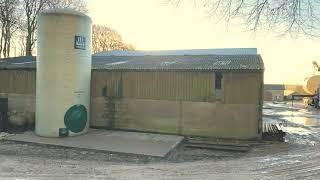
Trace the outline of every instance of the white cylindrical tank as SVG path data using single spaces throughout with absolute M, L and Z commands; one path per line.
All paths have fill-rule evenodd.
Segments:
M 38 17 L 37 50 L 37 70 L 36 93 L 36 112 L 35 131 L 37 135 L 47 137 L 56 137 L 73 136 L 83 134 L 88 130 L 89 124 L 90 87 L 91 73 L 91 19 L 84 14 L 68 9 L 55 9 L 42 12 Z
M 311 76 L 305 79 L 303 87 L 304 91 L 305 91 L 310 94 L 315 94 L 317 90 L 320 86 L 320 75 L 313 75 L 315 76 Z

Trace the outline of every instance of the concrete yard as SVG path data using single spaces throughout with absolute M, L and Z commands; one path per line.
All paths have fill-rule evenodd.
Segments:
M 128 180 L 145 179 L 149 180 L 158 179 L 202 179 L 235 179 L 246 180 L 255 179 L 259 180 L 280 179 L 292 179 L 315 180 L 320 179 L 320 120 L 319 122 L 320 111 L 312 108 L 305 108 L 299 103 L 295 103 L 292 108 L 291 103 L 285 104 L 274 104 L 271 102 L 264 104 L 263 119 L 265 123 L 275 123 L 280 125 L 287 134 L 285 138 L 285 142 L 261 142 L 261 145 L 256 145 L 248 152 L 230 152 L 200 149 L 186 148 L 183 143 L 163 158 L 101 151 L 96 151 L 73 148 L 67 148 L 56 146 L 39 145 L 32 143 L 23 143 L 4 140 L 0 142 L 0 179 L 119 179 L 130 179 Z M 7 134 L 0 134 L 0 139 L 8 138 Z
M 131 132 L 117 131 L 106 130 L 90 129 L 88 133 L 84 135 L 72 137 L 60 138 L 48 138 L 36 136 L 34 132 L 28 132 L 21 134 L 12 135 L 7 137 L 7 140 L 28 143 L 32 143 L 57 146 L 77 148 L 92 150 L 133 154 L 152 156 L 159 157 L 164 157 L 173 149 L 183 140 L 182 136 L 169 135 L 165 135 L 146 133 Z

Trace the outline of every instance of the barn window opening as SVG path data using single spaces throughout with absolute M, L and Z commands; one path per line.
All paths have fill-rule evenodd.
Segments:
M 220 100 L 222 95 L 221 96 L 222 84 L 222 79 L 223 77 L 221 73 L 216 73 L 215 76 L 215 89 L 216 99 Z
M 215 82 L 215 89 L 217 90 L 221 90 L 221 85 L 222 87 L 221 83 L 222 85 L 222 74 L 220 73 L 216 73 Z

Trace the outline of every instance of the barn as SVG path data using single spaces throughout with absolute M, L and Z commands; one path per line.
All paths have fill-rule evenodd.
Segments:
M 285 85 L 283 84 L 265 84 L 264 87 L 264 100 L 267 101 L 282 101 L 284 100 L 285 92 Z
M 203 54 L 197 54 L 123 55 L 96 55 L 92 57 L 91 99 L 90 120 L 91 127 L 96 128 L 127 130 L 185 135 L 190 136 L 198 136 L 241 139 L 261 139 L 263 95 L 263 81 L 264 65 L 260 54 Z M 10 115 L 24 118 L 26 122 L 33 122 L 35 107 L 36 57 L 18 57 L 0 60 L 0 96 L 8 98 Z

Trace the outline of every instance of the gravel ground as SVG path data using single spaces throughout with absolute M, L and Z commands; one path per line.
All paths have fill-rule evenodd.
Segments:
M 267 142 L 253 147 L 251 151 L 244 153 L 227 152 L 187 148 L 182 144 L 165 158 L 157 158 L 142 156 L 113 153 L 106 153 L 67 148 L 10 142 L 2 140 L 0 143 L 0 175 L 1 179 L 46 179 L 50 178 L 57 179 L 320 179 L 320 127 L 315 123 L 310 125 L 303 122 L 303 118 L 315 119 L 317 123 L 318 111 L 311 109 L 304 109 L 297 103 L 293 108 L 290 104 L 276 105 L 266 102 L 264 112 L 264 121 L 269 122 L 278 123 L 283 126 L 283 130 L 288 132 L 285 143 Z

